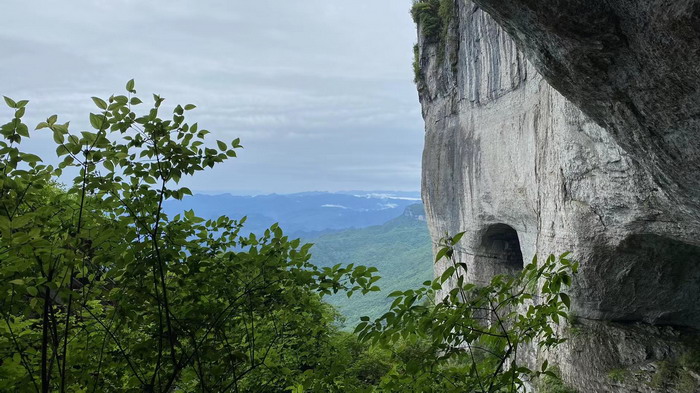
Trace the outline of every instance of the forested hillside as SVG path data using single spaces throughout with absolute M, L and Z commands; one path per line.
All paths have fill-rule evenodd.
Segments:
M 314 243 L 312 250 L 312 262 L 320 266 L 330 266 L 351 263 L 377 267 L 382 278 L 377 282 L 382 291 L 369 293 L 365 296 L 349 298 L 341 294 L 328 297 L 327 301 L 337 307 L 346 318 L 346 327 L 352 328 L 358 323 L 361 316 L 368 316 L 373 320 L 388 311 L 392 299 L 386 295 L 394 291 L 417 287 L 423 282 L 431 279 L 433 274 L 432 265 L 431 245 L 426 223 L 423 219 L 423 209 L 421 203 L 407 207 L 403 215 L 381 225 L 327 234 L 307 241 Z

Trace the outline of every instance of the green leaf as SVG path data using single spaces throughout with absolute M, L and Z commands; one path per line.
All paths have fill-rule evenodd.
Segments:
M 59 156 L 59 157 L 70 153 L 69 152 L 68 148 L 64 145 L 62 144 L 57 147 L 56 152 L 57 156 Z M 56 135 L 55 133 L 54 136 Z
M 132 97 L 130 101 L 130 104 L 133 105 L 137 105 L 142 103 L 142 101 L 137 97 Z
M 119 96 L 114 96 L 110 98 L 116 103 L 115 108 L 118 108 L 127 104 L 128 104 L 129 100 L 128 97 L 127 97 L 123 95 L 117 95 Z
M 153 94 L 154 102 L 155 102 L 155 106 L 156 108 L 160 107 L 160 106 L 164 100 L 164 99 L 159 96 L 160 95 Z
M 218 147 L 221 151 L 225 151 L 227 148 L 227 146 L 225 142 L 218 140 L 216 142 Z
M 19 102 L 18 100 L 16 104 L 17 108 L 23 108 L 30 102 L 27 100 L 20 100 Z
M 35 130 L 38 130 L 46 128 L 49 126 L 48 123 L 44 122 L 40 122 L 36 127 Z
M 354 330 L 354 333 L 357 333 L 363 330 L 368 324 L 368 322 L 360 322 L 362 323 L 358 324 Z
M 440 249 L 436 255 L 435 259 L 435 263 L 436 263 L 440 260 L 446 255 L 449 250 L 449 248 L 448 247 L 444 247 Z
M 571 277 L 568 275 L 564 274 L 563 276 L 562 274 L 562 282 L 567 286 L 571 286 Z
M 6 104 L 7 104 L 8 107 L 15 109 L 17 108 L 17 103 L 13 100 L 10 98 L 6 96 L 3 96 Z
M 65 139 L 65 137 L 63 133 L 57 130 L 56 129 L 53 133 L 53 138 L 56 143 L 60 144 L 64 143 Z
M 92 97 L 92 99 L 95 104 L 98 108 L 103 110 L 107 110 L 108 106 L 106 102 L 103 100 L 97 97 Z
M 114 170 L 114 165 L 111 161 L 107 160 L 106 159 L 103 163 L 103 166 L 108 170 L 111 172 L 115 171 Z
M 188 110 L 186 111 L 192 110 L 196 108 L 196 106 L 192 104 L 188 104 L 184 106 L 184 110 Z
M 454 267 L 451 266 L 445 270 L 441 276 L 441 282 L 443 283 L 453 275 L 455 271 Z
M 90 113 L 90 120 L 91 126 L 97 130 L 101 130 L 103 126 L 104 118 L 103 116 Z
M 131 93 L 136 93 L 135 88 L 135 84 L 134 79 L 132 79 L 128 81 L 126 85 L 126 90 Z
M 32 154 L 25 153 L 22 157 L 23 161 L 30 163 L 40 162 L 42 161 L 40 157 L 36 155 Z
M 461 232 L 451 237 L 451 245 L 456 245 L 461 239 L 465 233 L 466 232 Z
M 17 125 L 17 134 L 18 134 L 25 137 L 29 137 L 29 132 L 28 128 L 25 124 L 21 123 Z
M 565 293 L 560 293 L 559 295 L 562 301 L 566 306 L 568 308 L 570 308 L 571 301 L 569 296 Z
M 38 291 L 36 287 L 31 286 L 26 288 L 27 293 L 32 296 L 36 296 L 38 295 Z

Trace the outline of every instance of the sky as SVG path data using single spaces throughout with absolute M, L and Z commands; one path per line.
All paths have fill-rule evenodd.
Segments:
M 31 127 L 55 112 L 63 122 L 70 120 L 73 133 L 88 128 L 88 112 L 97 110 L 89 97 L 124 93 L 125 82 L 134 77 L 140 98 L 159 93 L 169 105 L 192 103 L 198 106 L 187 118 L 212 132 L 212 140 L 242 138 L 240 155 L 183 183 L 199 193 L 285 193 L 306 191 L 375 190 L 420 190 L 420 160 L 423 142 L 423 124 L 411 68 L 412 48 L 417 36 L 408 11 L 412 0 L 259 0 L 195 1 L 173 0 L 35 0 L 31 1 L 1 1 L 0 47 L 3 55 L 0 65 L 0 95 L 30 100 L 25 118 Z M 27 148 L 47 158 L 56 154 L 50 133 L 36 132 Z M 10 109 L 2 108 L 0 114 L 3 123 L 11 119 Z

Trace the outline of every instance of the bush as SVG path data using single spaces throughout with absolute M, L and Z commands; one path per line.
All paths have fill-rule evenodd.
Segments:
M 411 14 L 414 21 L 419 27 L 424 37 L 430 42 L 440 42 L 444 44 L 446 41 L 447 30 L 454 14 L 454 0 L 418 0 L 413 3 L 411 10 Z
M 413 48 L 413 64 L 412 62 L 414 77 L 414 82 L 420 89 L 423 83 L 424 83 L 424 79 L 422 74 L 420 58 L 420 49 L 418 45 L 419 44 L 415 44 Z
M 541 370 L 531 370 L 517 362 L 519 352 L 529 345 L 551 348 L 563 342 L 564 338 L 558 336 L 553 326 L 567 317 L 570 301 L 563 289 L 571 284 L 571 275 L 577 271 L 578 263 L 569 260 L 566 253 L 557 258 L 552 255 L 540 263 L 536 258 L 515 276 L 495 276 L 489 285 L 481 287 L 465 281 L 467 265 L 455 259 L 454 248 L 464 234 L 460 233 L 443 241 L 443 248 L 436 254 L 436 262 L 445 257 L 449 265 L 441 277 L 426 282 L 420 289 L 393 292 L 389 296 L 394 298 L 390 311 L 373 322 L 366 318 L 356 329 L 360 339 L 385 348 L 393 348 L 408 343 L 410 349 L 394 355 L 395 368 L 382 380 L 381 388 L 388 392 L 417 391 L 450 392 L 516 392 L 524 388 L 524 381 L 544 375 L 557 376 L 544 364 Z M 444 285 L 447 292 L 442 298 L 438 296 Z
M 37 132 L 51 132 L 60 162 L 57 167 L 43 164 L 41 157 L 22 151 L 22 142 L 31 135 L 22 120 L 28 101 L 5 100 L 15 117 L 0 128 L 0 222 L 0 296 L 2 323 L 0 330 L 0 391 L 135 391 L 158 392 L 183 391 L 280 391 L 304 378 L 305 372 L 320 367 L 316 361 L 335 346 L 335 312 L 320 299 L 330 293 L 375 290 L 376 269 L 350 266 L 319 268 L 309 263 L 311 245 L 287 238 L 276 224 L 261 236 L 241 235 L 244 221 L 224 217 L 206 221 L 191 211 L 170 218 L 161 210 L 165 200 L 191 194 L 189 189 L 178 186 L 179 180 L 236 156 L 239 140 L 205 145 L 207 131 L 185 121 L 185 114 L 195 105 L 176 106 L 170 119 L 160 117 L 162 98 L 154 94 L 152 106 L 139 115 L 134 110 L 142 104 L 130 80 L 126 95 L 92 99 L 99 111 L 88 115 L 93 131 L 70 132 L 68 123 L 59 123 L 55 114 L 37 126 Z M 66 188 L 56 185 L 64 169 L 77 175 Z

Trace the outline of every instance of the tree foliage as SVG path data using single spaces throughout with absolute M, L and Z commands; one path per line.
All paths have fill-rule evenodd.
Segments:
M 170 218 L 161 210 L 165 200 L 191 194 L 189 189 L 177 186 L 180 180 L 236 156 L 240 140 L 218 141 L 210 148 L 204 141 L 207 131 L 185 121 L 185 113 L 195 105 L 176 106 L 167 120 L 160 115 L 163 98 L 153 95 L 153 105 L 139 115 L 135 111 L 142 103 L 131 80 L 126 86 L 127 94 L 92 99 L 99 111 L 88 116 L 93 130 L 73 134 L 54 114 L 35 128 L 52 133 L 60 163 L 57 167 L 43 164 L 40 157 L 23 151 L 22 142 L 29 137 L 29 128 L 21 121 L 28 101 L 4 100 L 16 112 L 12 120 L 0 128 L 4 140 L 0 142 L 0 300 L 2 315 L 0 330 L 0 391 L 157 391 L 281 391 L 298 379 L 304 369 L 311 369 L 334 334 L 333 313 L 319 297 L 340 291 L 370 291 L 374 286 L 376 269 L 351 266 L 317 267 L 309 263 L 309 246 L 287 238 L 279 227 L 274 225 L 260 237 L 241 235 L 243 221 L 225 217 L 205 221 L 190 211 Z M 77 174 L 66 189 L 56 183 L 62 172 Z
M 449 24 L 453 16 L 455 8 L 455 0 L 414 0 L 411 10 L 411 15 L 415 23 L 419 26 L 424 37 L 430 42 L 440 42 L 444 44 Z
M 4 99 L 15 115 L 0 131 L 0 391 L 15 392 L 226 392 L 497 392 L 518 390 L 525 380 L 550 371 L 532 371 L 519 362 L 524 345 L 557 346 L 562 340 L 553 328 L 570 305 L 564 292 L 578 266 L 564 255 L 530 263 L 518 277 L 498 276 L 486 287 L 465 282 L 466 265 L 455 259 L 454 247 L 463 234 L 448 238 L 436 259 L 448 258 L 450 265 L 442 276 L 415 290 L 395 291 L 390 311 L 374 321 L 365 316 L 355 336 L 337 331 L 335 311 L 321 299 L 329 294 L 378 291 L 376 268 L 355 265 L 319 267 L 310 262 L 310 245 L 287 237 L 276 224 L 259 236 L 242 234 L 245 218 L 237 220 L 226 217 L 204 220 L 191 211 L 170 218 L 162 209 L 165 200 L 192 194 L 178 182 L 235 156 L 240 141 L 204 143 L 209 132 L 185 121 L 185 114 L 196 106 L 178 104 L 167 118 L 161 117 L 163 98 L 154 94 L 152 107 L 136 114 L 143 102 L 137 97 L 133 80 L 126 83 L 127 94 L 92 99 L 98 111 L 89 115 L 91 130 L 75 133 L 54 114 L 35 128 L 52 136 L 60 162 L 55 168 L 22 148 L 30 133 L 23 120 L 28 102 Z M 63 173 L 76 175 L 67 187 L 58 183 Z
M 516 276 L 498 275 L 488 285 L 480 286 L 466 281 L 467 264 L 456 260 L 454 248 L 464 233 L 459 233 L 452 237 L 447 237 L 436 257 L 436 262 L 445 257 L 449 265 L 441 276 L 431 281 L 426 281 L 420 289 L 393 292 L 389 296 L 394 298 L 390 311 L 373 322 L 367 318 L 357 326 L 356 331 L 362 340 L 387 348 L 404 345 L 416 353 L 411 356 L 394 355 L 396 366 L 382 381 L 381 390 L 391 392 L 413 391 L 428 392 L 476 392 L 485 393 L 522 391 L 525 382 L 539 377 L 544 374 L 552 378 L 558 377 L 547 369 L 546 361 L 538 371 L 529 369 L 522 353 L 530 344 L 549 349 L 565 341 L 557 333 L 555 325 L 566 318 L 570 300 L 564 289 L 571 284 L 572 275 L 578 268 L 578 263 L 568 260 L 568 253 L 555 258 L 552 254 L 543 262 L 535 258 Z

